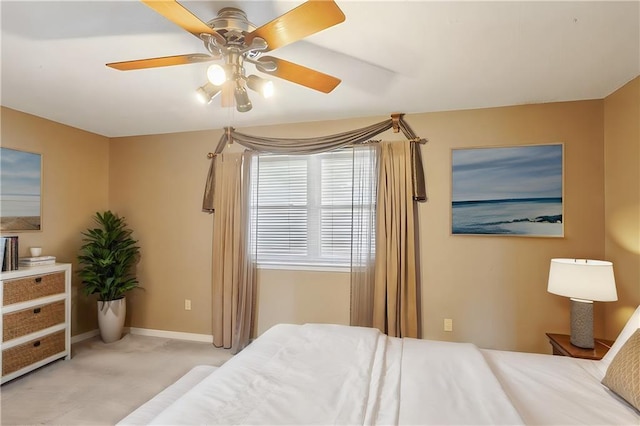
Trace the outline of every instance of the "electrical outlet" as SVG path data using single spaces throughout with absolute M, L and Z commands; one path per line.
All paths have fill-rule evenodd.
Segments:
M 191 310 L 191 300 L 189 299 L 185 299 L 184 304 L 184 309 L 187 310 Z
M 444 321 L 444 331 L 448 332 L 452 332 L 453 330 L 453 320 L 451 319 L 445 318 Z

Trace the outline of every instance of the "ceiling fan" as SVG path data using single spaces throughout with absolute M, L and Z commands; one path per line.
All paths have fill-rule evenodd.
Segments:
M 345 15 L 333 0 L 310 0 L 258 28 L 249 21 L 244 11 L 237 8 L 227 7 L 220 10 L 215 18 L 205 23 L 174 0 L 140 0 L 145 4 L 163 16 L 203 41 L 208 54 L 196 53 L 111 63 L 105 64 L 109 67 L 123 71 L 223 60 L 223 65 L 213 64 L 207 70 L 208 82 L 196 91 L 203 102 L 210 103 L 214 97 L 221 93 L 223 107 L 235 106 L 239 112 L 249 111 L 252 107 L 246 88 L 259 92 L 268 97 L 274 88 L 270 81 L 256 75 L 245 76 L 244 63 L 253 64 L 258 71 L 325 93 L 330 92 L 342 81 L 332 76 L 282 59 L 262 54 L 299 40 L 344 21 Z

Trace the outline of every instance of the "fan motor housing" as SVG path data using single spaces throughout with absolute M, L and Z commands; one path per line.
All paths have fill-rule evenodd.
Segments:
M 243 45 L 244 41 L 245 35 L 255 30 L 256 26 L 250 22 L 248 20 L 245 12 L 240 9 L 231 7 L 219 9 L 218 16 L 207 22 L 207 25 L 214 29 L 224 37 L 229 44 L 234 44 Z

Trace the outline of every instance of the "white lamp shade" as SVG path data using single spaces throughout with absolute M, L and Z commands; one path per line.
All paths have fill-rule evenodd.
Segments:
M 567 259 L 559 258 L 551 260 L 548 284 L 548 292 L 559 295 L 576 299 L 591 301 L 617 301 L 617 296 L 612 262 L 607 261 L 579 259 Z

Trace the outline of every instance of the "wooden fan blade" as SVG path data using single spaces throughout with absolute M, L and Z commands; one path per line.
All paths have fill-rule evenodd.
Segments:
M 345 20 L 345 15 L 333 0 L 310 0 L 295 8 L 248 34 L 245 39 L 248 46 L 255 37 L 262 37 L 268 44 L 267 52 L 273 50 L 301 39 L 342 22 Z
M 174 0 L 140 0 L 145 4 L 166 18 L 200 39 L 200 34 L 209 34 L 215 36 L 216 38 L 224 40 L 221 35 L 220 35 L 188 10 Z
M 269 56 L 263 56 L 258 61 L 274 61 L 277 65 L 276 71 L 263 71 L 264 73 L 278 77 L 309 88 L 325 93 L 331 92 L 342 80 L 306 67 L 281 59 Z
M 137 60 L 109 63 L 105 65 L 118 70 L 125 71 L 169 66 L 205 62 L 216 59 L 209 55 L 203 54 L 189 54 L 185 55 L 180 55 Z

